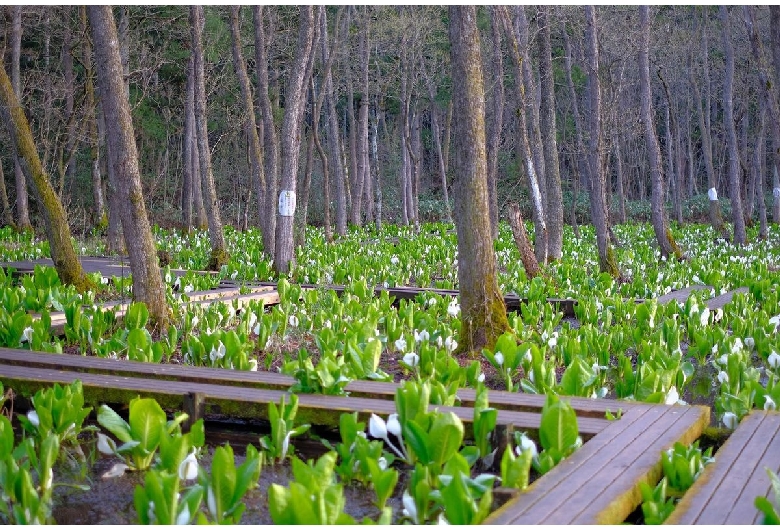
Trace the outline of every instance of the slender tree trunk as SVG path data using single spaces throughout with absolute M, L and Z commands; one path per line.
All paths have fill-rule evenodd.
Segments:
M 609 241 L 607 213 L 605 203 L 605 180 L 601 162 L 602 156 L 601 133 L 601 94 L 599 76 L 599 61 L 595 7 L 591 6 L 585 6 L 586 29 L 585 34 L 586 69 L 587 73 L 587 90 L 589 106 L 589 137 L 588 158 L 591 189 L 590 197 L 591 213 L 596 234 L 596 239 L 599 257 L 599 265 L 601 272 L 606 272 L 615 278 L 620 277 L 620 271 L 612 248 Z
M 64 152 L 65 169 L 62 173 L 59 191 L 62 195 L 65 191 L 65 181 L 66 177 L 72 182 L 75 177 L 75 154 L 77 138 L 77 125 L 74 114 L 75 76 L 73 62 L 73 49 L 72 34 L 69 21 L 70 17 L 70 7 L 66 7 L 63 39 L 62 60 L 65 85 L 65 111 L 67 122 L 67 137 Z
M 305 246 L 306 240 L 306 232 L 308 221 L 308 208 L 310 197 L 313 163 L 314 144 L 311 131 L 307 134 L 306 149 L 306 159 L 301 187 L 301 207 L 299 215 L 299 223 L 296 232 L 295 243 L 295 247 Z
M 255 185 L 259 205 L 265 205 L 267 200 L 266 195 L 268 187 L 264 171 L 263 158 L 263 150 L 258 133 L 254 103 L 253 101 L 250 82 L 241 48 L 240 16 L 240 6 L 230 6 L 230 28 L 232 39 L 232 49 L 234 69 L 238 78 L 246 118 L 244 124 L 245 133 L 247 138 L 249 159 L 252 173 L 252 180 Z M 268 228 L 267 223 L 263 223 L 261 217 L 260 228 L 262 234 Z M 268 235 L 263 235 L 263 241 L 268 240 Z
M 118 46 L 117 30 L 111 8 L 107 6 L 88 6 L 88 12 L 96 54 L 97 70 L 106 122 L 108 141 L 112 143 L 111 161 L 120 184 L 117 190 L 123 207 L 121 211 L 123 230 L 128 243 L 128 249 L 133 279 L 133 296 L 135 300 L 146 304 L 149 311 L 151 325 L 165 330 L 170 315 L 155 245 L 144 202 L 129 103 L 123 88 L 122 69 Z
M 280 274 L 288 274 L 294 262 L 293 233 L 293 226 L 300 143 L 301 126 L 306 101 L 307 72 L 313 50 L 315 25 L 314 12 L 312 6 L 302 6 L 300 10 L 299 33 L 295 56 L 291 67 L 285 92 L 286 96 L 285 112 L 282 130 L 282 157 L 281 188 L 277 221 L 277 228 L 274 267 Z M 323 42 L 327 41 L 325 31 L 321 35 Z
M 588 164 L 586 158 L 583 133 L 585 127 L 582 120 L 579 109 L 578 97 L 574 84 L 572 74 L 572 53 L 570 41 L 565 25 L 562 30 L 564 46 L 566 76 L 572 110 L 572 115 L 576 132 L 575 139 L 575 149 L 572 177 L 573 181 L 572 186 L 573 190 L 572 223 L 576 233 L 579 233 L 576 217 L 576 205 L 579 192 L 579 183 L 585 183 L 586 191 L 590 180 Z
M 528 106 L 525 102 L 526 95 L 522 71 L 522 57 L 518 41 L 512 28 L 511 22 L 505 7 L 498 8 L 501 17 L 508 43 L 512 60 L 515 79 L 518 125 L 519 147 L 520 157 L 525 163 L 529 182 L 529 186 L 532 202 L 532 215 L 534 224 L 535 240 L 535 255 L 539 263 L 545 263 L 547 258 L 547 232 L 544 209 L 544 205 L 532 150 L 527 132 L 526 113 Z
M 419 213 L 419 190 L 421 174 L 422 156 L 421 127 L 420 120 L 420 115 L 417 106 L 417 100 L 415 100 L 415 104 L 412 124 L 410 145 L 412 150 L 411 154 L 412 164 L 412 177 L 409 182 L 411 186 L 410 192 L 412 209 L 411 214 L 415 222 L 415 228 L 419 231 L 420 220 Z
M 195 131 L 197 139 L 199 159 L 199 164 L 208 224 L 209 237 L 211 245 L 211 254 L 208 266 L 209 270 L 218 271 L 222 265 L 228 263 L 228 255 L 225 243 L 217 196 L 212 171 L 211 154 L 209 145 L 206 112 L 205 71 L 202 40 L 202 33 L 205 22 L 202 6 L 191 6 L 190 11 L 190 21 L 195 80 L 194 105 L 195 109 Z
M 504 301 L 498 287 L 496 261 L 490 230 L 487 187 L 487 170 L 484 116 L 484 94 L 479 37 L 476 22 L 476 9 L 472 6 L 449 6 L 449 28 L 453 86 L 453 101 L 458 110 L 454 116 L 455 144 L 455 216 L 458 241 L 458 271 L 461 311 L 461 324 L 458 351 L 478 353 L 484 348 L 493 348 L 498 337 L 509 329 Z
M 437 157 L 438 167 L 442 190 L 446 220 L 450 224 L 452 220 L 447 183 L 447 175 L 441 138 L 441 127 L 439 123 L 438 110 L 435 100 L 434 88 L 432 80 L 428 78 L 427 85 L 431 109 L 430 111 L 432 124 L 431 126 L 433 139 Z M 490 181 L 487 185 L 490 186 Z
M 270 95 L 267 48 L 265 29 L 263 23 L 263 5 L 253 5 L 253 19 L 255 34 L 255 50 L 257 81 L 257 89 L 256 96 L 261 115 L 262 130 L 264 153 L 264 171 L 266 186 L 262 199 L 258 197 L 258 208 L 259 218 L 263 239 L 264 252 L 266 256 L 273 256 L 275 252 L 276 222 L 276 200 L 278 188 L 279 160 L 279 139 L 277 129 L 274 121 L 273 108 Z
M 679 259 L 681 254 L 669 229 L 664 209 L 664 195 L 661 153 L 653 121 L 653 115 L 649 68 L 649 43 L 650 27 L 648 6 L 639 6 L 640 22 L 639 65 L 641 100 L 641 116 L 647 148 L 649 166 L 651 177 L 651 218 L 657 242 L 663 259 L 673 255 Z M 667 146 L 671 147 L 668 117 L 669 108 L 667 103 Z
M 85 6 L 79 6 L 79 13 L 80 24 L 82 35 L 82 64 L 85 70 L 85 119 L 87 123 L 87 133 L 90 149 L 92 190 L 93 194 L 93 224 L 100 229 L 107 227 L 107 219 L 105 208 L 101 170 L 100 153 L 97 126 L 96 101 L 93 77 L 92 56 L 92 45 L 88 33 L 87 15 Z
M 371 153 L 372 161 L 371 165 L 374 175 L 374 222 L 378 234 L 381 230 L 382 226 L 382 193 L 380 171 L 379 166 L 378 143 L 377 139 L 378 133 L 378 123 L 379 119 L 378 114 L 379 113 L 378 104 L 375 104 L 376 114 L 372 125 L 371 144 Z
M 746 243 L 746 233 L 744 216 L 740 191 L 740 176 L 739 155 L 733 110 L 734 55 L 729 19 L 727 6 L 720 6 L 719 13 L 723 28 L 723 42 L 725 57 L 725 74 L 723 92 L 724 123 L 728 153 L 728 169 L 729 191 L 731 202 L 734 230 L 734 245 L 741 246 Z
M 5 176 L 1 160 L 0 162 L 0 206 L 2 206 L 3 212 L 3 227 L 7 226 L 14 227 L 13 216 L 7 193 L 5 182 Z
M 490 56 L 491 76 L 490 85 L 492 86 L 489 111 L 487 117 L 487 165 L 489 212 L 491 224 L 491 233 L 494 240 L 498 237 L 498 227 L 499 219 L 497 189 L 498 175 L 498 156 L 503 123 L 503 110 L 505 105 L 504 76 L 502 53 L 501 23 L 495 6 L 489 6 L 492 47 Z
M 562 259 L 563 243 L 563 203 L 557 140 L 557 128 L 555 110 L 554 81 L 554 74 L 552 64 L 551 39 L 550 21 L 548 17 L 549 7 L 541 5 L 538 18 L 539 28 L 538 40 L 540 57 L 539 64 L 539 73 L 541 94 L 540 107 L 540 124 L 545 170 L 545 182 L 547 200 L 545 212 L 546 217 L 548 252 L 548 259 L 557 260 Z
M 615 152 L 614 156 L 616 167 L 616 190 L 618 197 L 618 223 L 626 223 L 626 212 L 625 205 L 626 201 L 625 184 L 624 186 L 625 177 L 623 167 L 622 154 L 620 145 L 621 141 L 620 137 L 616 136 L 613 141 Z
M 195 170 L 192 163 L 193 158 L 194 134 L 194 82 L 193 61 L 191 55 L 187 61 L 186 78 L 186 92 L 184 108 L 184 125 L 182 139 L 182 192 L 181 199 L 182 219 L 185 231 L 189 232 L 193 227 L 193 219 L 195 184 Z
M 751 178 L 750 176 L 753 200 L 758 202 L 759 223 L 759 238 L 764 240 L 768 237 L 766 205 L 764 194 L 765 184 L 764 172 L 765 162 L 766 118 L 766 112 L 761 112 L 759 133 L 756 142 L 751 163 Z
M 370 50 L 368 40 L 368 30 L 369 20 L 367 14 L 367 7 L 363 6 L 363 17 L 359 40 L 360 71 L 359 90 L 361 91 L 358 112 L 356 142 L 356 155 L 357 159 L 355 184 L 352 195 L 353 199 L 351 213 L 352 223 L 357 226 L 362 224 L 361 208 L 364 200 L 364 188 L 371 188 L 371 179 L 368 150 L 369 138 L 368 121 L 369 99 L 368 93 L 369 89 L 369 68 Z M 369 197 L 365 202 L 367 217 L 374 210 Z
M 22 28 L 22 18 L 21 13 L 22 5 L 8 6 L 11 14 L 11 83 L 17 100 L 22 101 L 20 67 Z M 29 205 L 27 187 L 27 179 L 24 173 L 21 158 L 23 154 L 18 152 L 16 143 L 12 142 L 14 146 L 14 164 L 16 195 L 17 229 L 23 231 L 32 230 L 29 214 Z

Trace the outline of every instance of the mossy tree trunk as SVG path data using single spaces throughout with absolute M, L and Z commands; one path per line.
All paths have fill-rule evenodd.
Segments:
M 2 162 L 0 162 L 0 206 L 3 210 L 2 219 L 3 226 L 15 227 L 15 224 L 13 220 L 12 210 L 9 201 L 6 188 L 4 171 L 2 166 Z
M 109 162 L 113 167 L 116 185 L 117 203 L 123 206 L 119 211 L 133 278 L 133 300 L 145 303 L 149 311 L 151 326 L 164 329 L 170 318 L 170 311 L 167 302 L 155 244 L 144 202 L 133 125 L 128 98 L 124 86 L 116 26 L 111 6 L 88 6 L 88 14 L 95 48 L 96 68 L 106 126 L 107 142 L 109 146 Z
M 733 222 L 734 236 L 733 244 L 740 246 L 746 244 L 746 229 L 741 194 L 740 180 L 741 176 L 739 154 L 734 116 L 733 94 L 734 76 L 734 55 L 728 10 L 727 6 L 721 5 L 719 9 L 720 18 L 723 28 L 723 41 L 725 60 L 725 74 L 723 88 L 723 99 L 724 123 L 728 156 L 728 165 L 727 170 Z
M 293 62 L 290 69 L 285 92 L 286 101 L 281 140 L 282 154 L 280 198 L 284 195 L 284 208 L 280 199 L 276 230 L 276 243 L 274 265 L 277 272 L 284 274 L 289 273 L 294 259 L 294 239 L 293 235 L 295 195 L 300 154 L 301 130 L 306 99 L 306 90 L 311 72 L 311 61 L 314 43 L 314 9 L 310 6 L 301 6 L 300 11 L 298 41 Z
M 772 157 L 773 163 L 772 173 L 773 177 L 773 202 L 772 215 L 774 223 L 780 224 L 780 115 L 776 114 L 771 118 L 773 137 L 772 143 L 773 153 Z M 771 52 L 774 68 L 774 78 L 772 86 L 776 87 L 780 86 L 780 6 L 776 5 L 770 5 L 770 32 Z
M 653 120 L 649 66 L 649 37 L 650 33 L 649 10 L 647 5 L 639 7 L 640 23 L 639 64 L 641 107 L 640 117 L 643 123 L 651 180 L 651 220 L 662 257 L 666 258 L 672 255 L 679 259 L 681 255 L 675 255 L 671 233 L 668 228 L 668 223 L 664 209 L 664 193 L 661 154 Z
M 453 86 L 453 104 L 458 111 L 454 116 L 455 155 L 454 160 L 454 215 L 458 240 L 458 274 L 461 310 L 461 324 L 458 351 L 479 354 L 482 348 L 492 348 L 500 335 L 509 330 L 504 301 L 498 287 L 496 260 L 491 233 L 488 201 L 484 95 L 479 36 L 476 24 L 476 11 L 474 6 L 449 6 L 449 33 Z
M 220 213 L 219 205 L 213 176 L 206 113 L 205 70 L 205 62 L 203 50 L 202 37 L 205 19 L 202 5 L 190 6 L 190 21 L 192 52 L 194 63 L 194 95 L 195 129 L 198 147 L 199 165 L 202 185 L 203 201 L 205 206 L 208 222 L 208 229 L 211 248 L 211 254 L 208 266 L 209 270 L 218 271 L 222 265 L 227 263 L 229 258 L 226 247 Z
M 590 200 L 591 214 L 596 234 L 600 272 L 606 272 L 616 279 L 621 275 L 609 238 L 608 221 L 605 194 L 605 178 L 602 160 L 601 125 L 601 93 L 599 77 L 599 62 L 595 6 L 585 6 L 586 29 L 585 34 L 585 46 L 587 81 L 586 87 L 589 106 L 589 133 L 588 160 L 590 180 Z
M 489 81 L 490 91 L 489 106 L 486 118 L 487 166 L 487 177 L 489 210 L 491 225 L 491 234 L 494 240 L 498 238 L 499 217 L 498 196 L 497 190 L 499 150 L 504 118 L 505 97 L 504 82 L 504 71 L 502 49 L 502 26 L 497 6 L 488 6 L 491 39 L 492 43 L 490 55 L 490 68 L 492 77 Z
M 73 285 L 81 293 L 95 286 L 86 275 L 71 242 L 71 234 L 66 213 L 60 200 L 55 192 L 39 158 L 27 119 L 14 90 L 11 81 L 3 66 L 0 70 L 0 99 L 2 103 L 2 113 L 20 160 L 24 164 L 26 173 L 31 176 L 41 202 L 47 236 L 50 246 L 51 256 L 62 284 Z

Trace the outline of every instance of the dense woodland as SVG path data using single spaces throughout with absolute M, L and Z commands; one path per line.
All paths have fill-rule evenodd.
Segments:
M 130 108 L 144 202 L 151 222 L 167 226 L 208 228 L 213 246 L 220 244 L 217 223 L 260 227 L 269 254 L 279 242 L 275 218 L 280 190 L 296 190 L 295 235 L 301 244 L 306 224 L 324 226 L 328 237 L 345 233 L 348 226 L 387 222 L 403 224 L 452 219 L 456 123 L 465 110 L 454 104 L 448 9 L 437 6 L 252 7 L 127 6 L 114 8 L 125 95 Z M 779 148 L 780 8 L 761 7 L 652 6 L 647 13 L 638 7 L 483 7 L 476 9 L 484 88 L 484 108 L 489 206 L 492 227 L 518 201 L 517 212 L 534 221 L 537 259 L 559 256 L 561 221 L 609 226 L 630 218 L 663 222 L 708 219 L 736 242 L 744 241 L 744 224 L 780 220 L 780 185 L 773 155 Z M 113 123 L 106 119 L 106 91 L 96 74 L 100 51 L 88 8 L 73 6 L 6 6 L 2 26 L 3 64 L 29 124 L 38 156 L 75 234 L 108 233 L 113 250 L 121 251 L 119 191 L 112 186 L 110 157 Z M 25 164 L 20 164 L 8 127 L 0 131 L 2 223 L 23 228 L 42 224 L 43 208 Z M 597 194 L 607 202 L 602 211 L 592 205 Z

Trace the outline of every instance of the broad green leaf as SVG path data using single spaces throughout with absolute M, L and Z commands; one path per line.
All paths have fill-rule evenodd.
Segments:
M 129 421 L 130 431 L 134 440 L 139 441 L 142 448 L 148 451 L 154 451 L 158 444 L 164 428 L 166 424 L 166 415 L 155 399 L 149 398 L 134 398 L 130 404 Z
M 98 423 L 114 435 L 122 442 L 131 442 L 133 439 L 128 423 L 109 407 L 105 404 L 100 407 L 98 414 Z
M 575 444 L 579 435 L 576 414 L 572 407 L 568 403 L 562 402 L 555 395 L 548 395 L 548 400 L 542 412 L 540 428 L 539 432 L 541 445 L 546 450 L 550 450 L 554 449 L 562 453 Z
M 429 432 L 430 456 L 431 459 L 441 465 L 445 463 L 459 450 L 463 440 L 464 432 L 463 422 L 453 412 L 445 412 L 437 415 Z

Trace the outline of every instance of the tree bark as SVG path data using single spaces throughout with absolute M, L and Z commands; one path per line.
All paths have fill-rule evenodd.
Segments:
M 625 206 L 626 202 L 625 183 L 625 177 L 624 173 L 620 137 L 616 135 L 617 136 L 613 139 L 614 151 L 614 155 L 616 167 L 616 192 L 618 196 L 618 223 L 626 223 L 626 211 Z
M 280 206 L 283 200 L 292 200 L 292 212 L 286 207 L 280 209 L 277 219 L 277 228 L 274 267 L 280 274 L 288 274 L 294 261 L 293 230 L 295 195 L 298 171 L 301 128 L 306 96 L 307 76 L 307 69 L 313 49 L 314 31 L 314 15 L 312 6 L 302 6 L 300 10 L 299 32 L 295 55 L 290 71 L 285 92 L 286 96 L 285 112 L 282 130 L 282 160 Z M 324 31 L 321 37 L 326 42 Z
M 264 194 L 264 200 L 258 202 L 259 219 L 262 230 L 264 252 L 266 256 L 273 256 L 275 251 L 276 219 L 276 199 L 278 188 L 279 158 L 279 138 L 273 115 L 273 108 L 270 95 L 267 49 L 265 30 L 263 23 L 263 5 L 253 5 L 253 20 L 255 35 L 255 52 L 257 79 L 257 91 L 256 96 L 261 115 L 264 155 L 264 173 L 267 187 Z
M 29 214 L 29 204 L 27 188 L 27 177 L 24 172 L 21 159 L 24 155 L 18 152 L 16 142 L 11 142 L 14 146 L 14 168 L 16 193 L 17 229 L 21 231 L 32 230 Z M 8 7 L 11 14 L 11 84 L 18 102 L 22 100 L 20 67 L 22 28 L 22 19 L 21 12 L 22 6 L 17 5 Z
M 31 176 L 41 202 L 47 236 L 50 246 L 50 253 L 61 282 L 67 285 L 72 285 L 80 292 L 84 292 L 95 287 L 92 281 L 87 277 L 75 252 L 71 240 L 71 234 L 66 213 L 60 200 L 55 192 L 39 158 L 28 122 L 11 82 L 4 68 L 0 69 L 0 96 L 3 118 L 20 159 L 25 166 L 24 171 Z
M 509 330 L 504 301 L 498 287 L 496 261 L 490 230 L 487 187 L 487 170 L 484 116 L 484 94 L 479 37 L 476 25 L 476 12 L 474 6 L 449 6 L 449 32 L 453 87 L 453 102 L 458 111 L 454 116 L 455 146 L 455 216 L 458 241 L 458 271 L 461 311 L 461 324 L 458 351 L 478 354 L 482 348 L 492 348 L 500 335 Z
M 439 124 L 438 109 L 435 99 L 433 84 L 432 80 L 428 78 L 427 84 L 430 103 L 431 125 L 433 139 L 437 158 L 439 174 L 441 183 L 445 214 L 445 219 L 447 223 L 452 223 L 452 218 L 448 190 L 446 166 L 442 144 L 441 135 L 442 137 L 441 125 Z
M 205 71 L 202 40 L 202 33 L 205 20 L 202 6 L 190 6 L 190 23 L 195 84 L 194 98 L 195 124 L 195 132 L 198 146 L 199 164 L 206 212 L 208 220 L 208 229 L 211 246 L 211 254 L 208 266 L 209 270 L 218 271 L 229 259 L 225 243 L 217 196 L 213 177 L 206 114 Z
M 367 13 L 367 7 L 363 6 L 363 17 L 359 40 L 360 72 L 359 88 L 361 97 L 359 102 L 356 132 L 356 155 L 357 159 L 355 184 L 353 188 L 351 218 L 354 225 L 361 225 L 362 217 L 361 212 L 364 199 L 364 189 L 371 189 L 371 178 L 368 149 L 369 139 L 368 115 L 369 107 L 369 68 L 370 52 L 368 38 L 369 19 Z M 373 210 L 370 193 L 365 201 L 367 218 L 371 217 Z
M 536 259 L 540 263 L 545 263 L 547 258 L 547 229 L 545 219 L 544 203 L 538 178 L 537 168 L 528 136 L 526 109 L 529 108 L 525 101 L 526 97 L 522 68 L 523 59 L 518 41 L 512 27 L 510 19 L 505 7 L 499 6 L 498 9 L 508 43 L 512 60 L 515 82 L 518 124 L 517 131 L 519 147 L 519 155 L 525 164 L 528 178 L 532 205 L 532 216 L 534 224 L 535 239 L 534 243 Z
M 535 256 L 529 239 L 525 227 L 520 211 L 519 206 L 516 202 L 509 203 L 508 219 L 515 243 L 520 253 L 521 259 L 525 270 L 526 276 L 529 281 L 541 274 L 540 268 Z
M 739 155 L 733 109 L 734 57 L 734 52 L 731 40 L 731 31 L 727 6 L 720 6 L 719 14 L 723 29 L 723 42 L 725 58 L 725 74 L 723 92 L 724 125 L 725 129 L 728 154 L 728 179 L 734 230 L 734 245 L 741 246 L 746 243 L 746 230 L 740 190 L 740 168 Z
M 540 28 L 538 39 L 540 57 L 539 66 L 539 73 L 541 94 L 540 107 L 540 125 L 544 158 L 545 176 L 545 186 L 547 191 L 546 218 L 548 251 L 548 260 L 558 260 L 562 259 L 563 243 L 563 203 L 557 140 L 557 131 L 554 89 L 554 74 L 552 64 L 551 37 L 550 21 L 548 17 L 549 6 L 541 6 L 538 21 Z
M 90 151 L 93 204 L 92 214 L 94 226 L 100 229 L 106 228 L 108 221 L 105 209 L 102 178 L 96 109 L 96 101 L 93 76 L 92 55 L 92 44 L 88 34 L 87 14 L 85 6 L 79 6 L 79 16 L 82 36 L 82 64 L 85 70 L 85 119 L 87 123 L 87 134 Z
M 584 143 L 584 126 L 579 109 L 578 98 L 572 76 L 572 53 L 570 41 L 565 25 L 562 27 L 562 33 L 564 46 L 565 64 L 565 69 L 572 111 L 572 115 L 576 132 L 575 139 L 575 150 L 573 163 L 572 180 L 572 187 L 573 193 L 571 213 L 572 214 L 571 223 L 574 228 L 575 234 L 579 234 L 576 213 L 576 208 L 579 192 L 579 186 L 581 182 L 585 184 L 587 190 L 590 178 Z
M 123 230 L 128 246 L 128 250 L 133 279 L 133 300 L 145 303 L 149 311 L 151 325 L 164 330 L 171 316 L 166 300 L 165 290 L 159 266 L 155 243 L 147 215 L 142 190 L 132 119 L 128 100 L 125 94 L 115 21 L 110 6 L 88 6 L 88 12 L 96 54 L 97 71 L 106 123 L 108 140 L 111 144 L 110 161 L 117 176 L 119 203 L 123 205 L 121 212 Z
M 605 179 L 602 165 L 601 124 L 601 94 L 599 76 L 599 61 L 595 6 L 585 6 L 586 29 L 585 34 L 586 69 L 587 73 L 587 90 L 590 116 L 589 121 L 589 133 L 588 160 L 590 180 L 590 198 L 591 214 L 596 234 L 600 271 L 609 273 L 614 279 L 620 277 L 620 271 L 609 238 L 605 194 Z
M 15 225 L 13 219 L 11 206 L 9 202 L 5 182 L 5 176 L 1 160 L 0 163 L 0 205 L 4 211 L 2 212 L 3 218 L 3 226 L 7 226 L 14 227 Z
M 491 225 L 491 233 L 494 240 L 498 237 L 499 212 L 497 192 L 498 172 L 498 156 L 503 125 L 503 110 L 505 105 L 504 74 L 502 53 L 501 22 L 495 6 L 489 6 L 492 43 L 490 58 L 491 74 L 490 108 L 487 117 L 487 174 L 489 210 Z
M 778 114 L 770 115 L 770 121 L 772 124 L 773 138 L 773 142 L 772 146 L 773 154 L 772 158 L 774 162 L 773 173 L 773 222 L 780 225 L 780 121 Z M 776 5 L 770 5 L 770 38 L 773 62 L 774 66 L 774 87 L 780 86 L 780 6 Z
M 651 180 L 651 219 L 655 234 L 662 258 L 666 258 L 673 255 L 679 259 L 681 255 L 669 228 L 664 209 L 664 192 L 661 154 L 653 120 L 653 111 L 651 103 L 651 92 L 649 68 L 649 43 L 650 27 L 648 6 L 639 6 L 640 24 L 639 65 L 641 102 L 641 119 L 643 123 Z M 672 143 L 668 140 L 669 128 L 667 123 L 667 144 L 670 148 Z
M 244 127 L 248 145 L 248 151 L 252 176 L 258 198 L 258 204 L 261 206 L 266 204 L 267 185 L 263 162 L 263 150 L 258 133 L 255 110 L 249 77 L 241 48 L 241 37 L 239 17 L 240 11 L 240 6 L 230 6 L 229 20 L 232 42 L 232 53 L 235 72 L 238 78 L 245 115 Z M 264 234 L 268 223 L 263 223 L 260 216 L 259 221 L 261 232 L 264 241 L 268 240 L 268 236 Z

